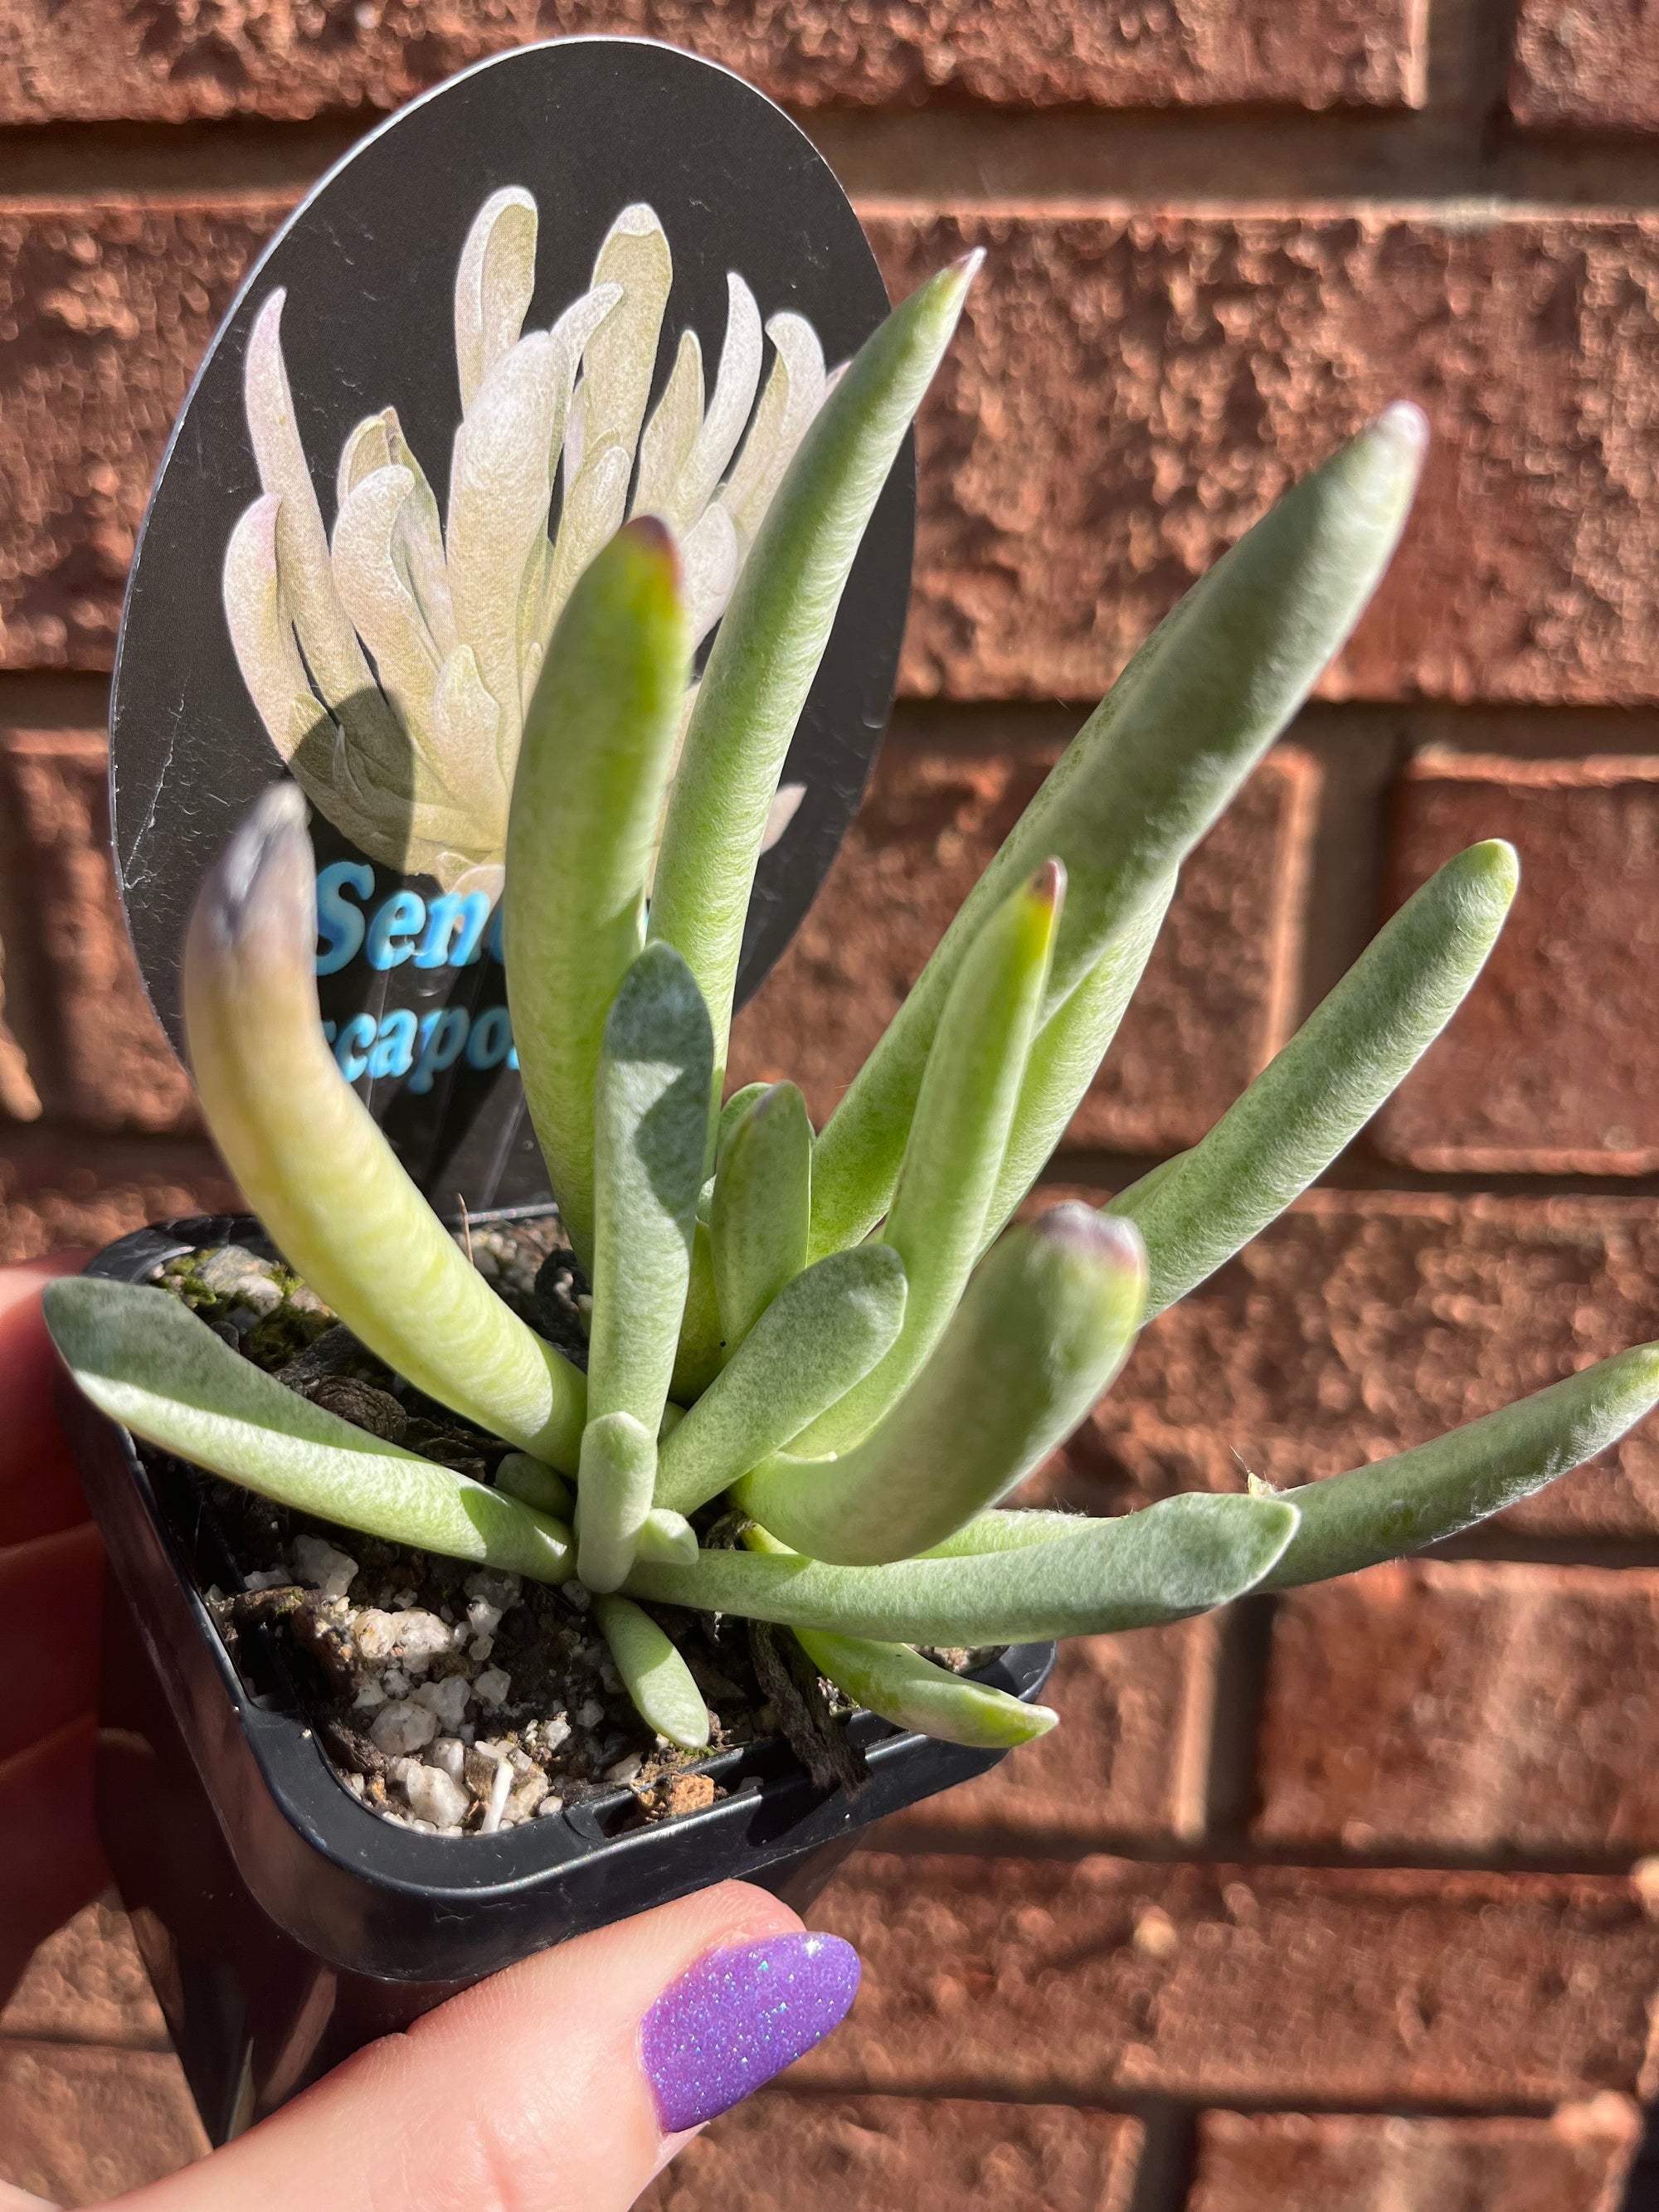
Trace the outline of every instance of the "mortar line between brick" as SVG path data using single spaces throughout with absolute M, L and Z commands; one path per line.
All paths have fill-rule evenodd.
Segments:
M 1486 2101 L 1413 2100 L 1343 2100 L 1314 2095 L 1231 2094 L 1224 2085 L 1212 2090 L 1189 2088 L 1164 2096 L 1133 2093 L 1083 2094 L 1073 2083 L 1018 2084 L 978 2075 L 922 2076 L 915 2081 L 872 2082 L 860 2075 L 835 2074 L 816 2065 L 812 2082 L 788 2094 L 826 2100 L 850 2097 L 878 2097 L 933 2101 L 961 2100 L 1014 2106 L 1057 2106 L 1073 2110 L 1141 2117 L 1149 2106 L 1181 2107 L 1193 2112 L 1216 2110 L 1248 2113 L 1296 2112 L 1323 2115 L 1411 2118 L 1551 2118 L 1577 2087 L 1564 2084 L 1562 2096 Z
M 26 2048 L 109 2051 L 130 2055 L 170 2055 L 173 2048 L 167 2037 L 104 2037 L 40 2030 L 19 2030 L 0 2027 L 0 2051 Z
M 899 1835 L 880 1838 L 869 1848 L 901 1859 L 938 1857 L 1030 1861 L 1070 1866 L 1103 1856 L 1130 1865 L 1246 1875 L 1251 1872 L 1379 1875 L 1484 1875 L 1499 1881 L 1521 1878 L 1622 1881 L 1655 1853 L 1633 1847 L 1617 1854 L 1577 1852 L 1514 1854 L 1487 1846 L 1461 1851 L 1446 1848 L 1412 1852 L 1396 1846 L 1366 1854 L 1334 1845 L 1322 1849 L 1304 1843 L 1279 1845 L 1239 1832 L 1218 1836 L 1211 1845 L 1176 1838 L 1103 1829 L 1088 1835 L 994 1828 L 928 1830 L 925 1813 L 908 1815 Z

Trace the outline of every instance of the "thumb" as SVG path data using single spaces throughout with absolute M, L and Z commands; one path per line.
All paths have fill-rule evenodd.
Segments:
M 760 1889 L 730 1882 L 562 1945 L 473 1987 L 399 2034 L 370 2045 L 281 2112 L 208 2160 L 119 2201 L 124 2212 L 311 2212 L 321 2202 L 351 2205 L 354 2212 L 623 2212 L 691 2133 L 817 2043 L 847 2013 L 860 1975 L 855 1954 L 837 1938 L 805 1933 L 794 1913 Z

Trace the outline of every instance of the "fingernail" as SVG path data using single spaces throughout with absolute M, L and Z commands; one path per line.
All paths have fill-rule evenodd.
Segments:
M 697 2126 L 725 2112 L 818 2043 L 842 2020 L 852 2003 L 860 1981 L 860 1962 L 852 1947 L 835 1936 L 801 1932 L 709 1953 L 680 1976 L 653 2004 L 641 2024 L 641 2052 L 663 2130 L 671 2134 Z

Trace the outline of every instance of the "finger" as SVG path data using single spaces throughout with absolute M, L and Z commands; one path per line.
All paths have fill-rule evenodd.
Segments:
M 295 2103 L 209 2160 L 123 2201 L 124 2212 L 307 2212 L 324 2200 L 368 2212 L 623 2212 L 688 2133 L 809 2048 L 843 2017 L 857 1984 L 857 1959 L 837 1938 L 805 1935 L 794 1913 L 763 1892 L 730 1882 L 548 1951 L 463 1993 L 402 2034 L 371 2045 Z
M 88 1522 L 0 1551 L 0 1761 L 60 1729 L 96 1705 L 103 1559 L 98 1532 Z
M 77 1719 L 53 1736 L 0 1764 L 0 2002 L 9 1993 L 38 1943 L 107 1886 L 109 1877 L 98 1844 L 93 1820 L 93 1765 L 95 1725 L 90 1715 Z
M 57 1363 L 40 1310 L 40 1294 L 45 1282 L 55 1276 L 80 1271 L 89 1254 L 70 1250 L 0 1271 L 0 1546 L 19 1543 L 72 1526 L 87 1516 L 85 1501 L 52 1404 Z

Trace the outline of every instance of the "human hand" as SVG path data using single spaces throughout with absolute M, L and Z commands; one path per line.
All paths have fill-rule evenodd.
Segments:
M 118 2200 L 127 2212 L 307 2212 L 324 2201 L 385 2212 L 623 2212 L 693 2132 L 822 2039 L 845 2015 L 858 1983 L 856 1954 L 837 1939 L 805 1934 L 794 1913 L 760 1889 L 730 1882 L 549 1950 L 465 1991 L 401 2033 L 370 2045 L 249 2133 L 199 2163 Z M 0 1715 L 0 2000 L 39 1942 L 107 1883 L 92 1818 L 92 1773 L 102 1555 L 51 1404 L 52 1360 L 38 1303 L 42 1282 L 81 1263 L 76 1254 L 0 1273 L 0 1678 L 12 1686 Z M 40 2201 L 0 2181 L 0 2212 L 23 2212 Z

